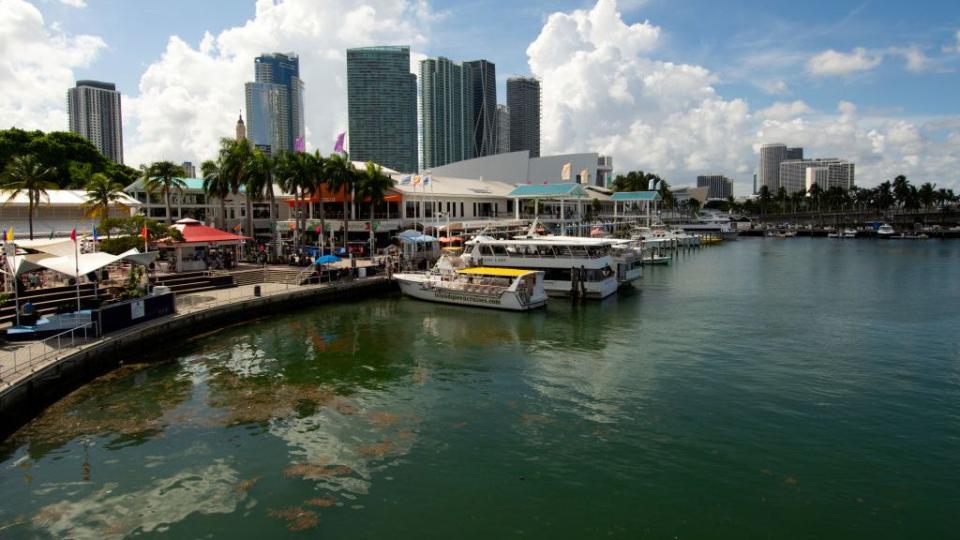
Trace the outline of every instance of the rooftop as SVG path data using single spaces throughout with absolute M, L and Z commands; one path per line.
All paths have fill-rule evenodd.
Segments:
M 541 184 L 537 185 L 531 184 L 517 186 L 505 196 L 515 198 L 586 198 L 588 197 L 584 188 L 580 184 L 572 183 L 557 183 L 553 184 Z
M 616 192 L 612 194 L 611 199 L 613 201 L 659 201 L 661 198 L 659 192 L 655 191 L 637 191 L 635 192 Z

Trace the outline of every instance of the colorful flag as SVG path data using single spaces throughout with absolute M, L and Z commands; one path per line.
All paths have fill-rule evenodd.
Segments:
M 98 241 L 98 235 L 96 227 L 94 226 L 92 230 L 92 234 L 94 242 Z
M 571 177 L 571 165 L 569 162 L 562 165 L 561 178 L 562 180 L 569 181 Z
M 336 153 L 344 153 L 344 145 L 345 131 L 338 134 L 333 151 Z
M 305 152 L 305 142 L 304 137 L 297 137 L 294 142 L 294 151 L 299 152 Z
M 410 185 L 411 181 L 411 177 L 410 175 L 406 175 L 402 177 L 401 178 L 399 182 L 400 185 Z
M 242 231 L 242 227 L 241 224 L 236 224 L 233 229 L 238 232 Z
M 422 184 L 425 186 L 430 184 L 431 182 L 431 178 L 429 175 L 425 175 L 422 179 Z
M 77 237 L 76 230 L 75 228 L 71 230 L 70 239 L 75 242 L 77 241 Z
M 421 179 L 420 175 L 415 175 L 413 178 L 413 186 L 416 186 L 420 184 L 421 183 Z
M 14 240 L 14 230 L 12 226 L 6 231 L 5 238 L 5 240 L 9 242 L 15 241 Z
M 141 230 L 141 234 L 140 236 L 144 238 L 146 241 L 148 238 L 148 229 L 145 225 Z
M 316 226 L 315 229 L 315 233 L 320 234 L 322 234 L 322 227 L 320 226 Z

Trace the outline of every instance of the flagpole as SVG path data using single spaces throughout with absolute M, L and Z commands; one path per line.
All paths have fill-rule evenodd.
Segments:
M 77 312 L 81 311 L 80 290 L 79 260 L 79 247 L 78 240 L 76 234 L 76 229 L 74 229 L 73 234 L 73 238 L 75 245 L 75 271 L 76 277 L 75 281 L 77 298 Z
M 11 271 L 11 274 L 13 278 L 13 283 L 15 302 L 15 318 L 16 326 L 20 326 L 19 291 L 19 284 L 20 286 L 19 276 L 16 271 L 16 245 L 12 241 L 12 226 L 10 232 L 5 235 L 4 248 L 4 254 L 6 255 L 8 251 L 8 241 L 12 247 L 13 259 L 7 259 L 7 264 Z

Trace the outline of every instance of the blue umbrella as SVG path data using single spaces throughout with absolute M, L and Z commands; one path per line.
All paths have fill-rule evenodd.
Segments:
M 329 264 L 339 262 L 341 261 L 341 258 L 334 255 L 324 255 L 318 258 L 314 261 L 318 264 Z

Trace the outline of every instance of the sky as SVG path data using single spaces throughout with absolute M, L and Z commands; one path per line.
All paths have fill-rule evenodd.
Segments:
M 446 0 L 203 0 L 0 0 L 0 128 L 66 129 L 65 91 L 79 78 L 115 82 L 123 94 L 124 150 L 128 166 L 163 159 L 198 162 L 213 157 L 219 137 L 232 135 L 236 118 L 243 108 L 243 82 L 253 79 L 253 57 L 264 51 L 294 51 L 301 55 L 301 74 L 306 83 L 307 147 L 330 151 L 337 133 L 346 129 L 345 48 L 381 44 L 410 44 L 415 60 L 438 54 L 456 60 L 488 59 L 497 65 L 499 102 L 505 102 L 504 83 L 509 75 L 534 75 L 543 81 L 543 153 L 595 151 L 612 155 L 616 172 L 639 169 L 659 173 L 673 185 L 691 185 L 698 174 L 725 174 L 735 180 L 738 196 L 750 193 L 759 145 L 769 141 L 804 146 L 807 157 L 841 157 L 857 163 L 857 185 L 871 186 L 898 174 L 960 190 L 960 6 L 954 1 L 843 1 L 583 0 L 568 1 Z

